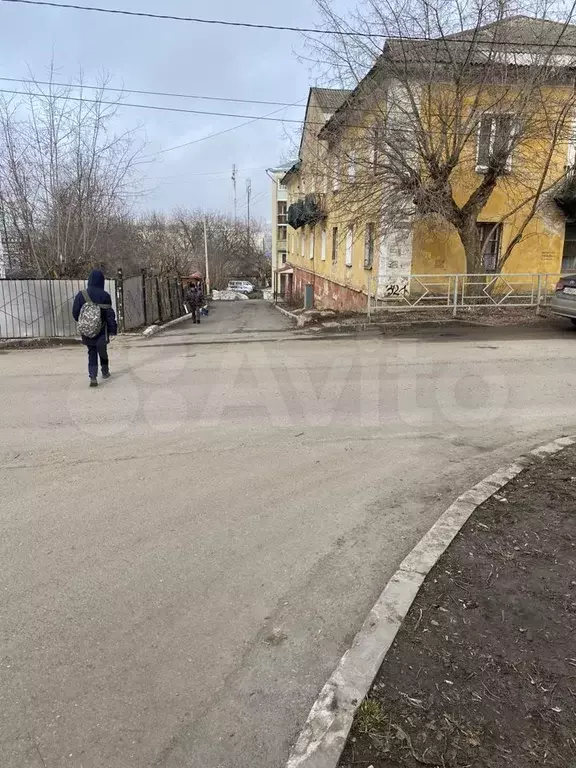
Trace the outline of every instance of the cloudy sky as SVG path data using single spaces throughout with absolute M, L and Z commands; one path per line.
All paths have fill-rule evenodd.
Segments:
M 55 63 L 60 81 L 67 82 L 82 70 L 86 84 L 95 83 L 104 71 L 111 76 L 111 85 L 132 89 L 163 91 L 228 98 L 305 103 L 309 85 L 315 84 L 316 74 L 295 55 L 304 48 L 299 34 L 135 18 L 0 2 L 0 77 L 26 77 L 30 69 L 38 80 L 46 77 L 51 58 Z M 156 157 L 147 170 L 149 193 L 140 207 L 168 211 L 177 206 L 233 211 L 231 169 L 234 162 L 238 168 L 239 212 L 244 213 L 246 178 L 251 177 L 255 216 L 269 219 L 269 183 L 264 170 L 290 155 L 294 124 L 262 121 L 180 149 L 161 153 L 166 149 L 236 126 L 246 119 L 133 109 L 123 106 L 118 119 L 118 130 L 140 124 L 147 141 L 146 153 Z M 292 0 L 291 4 L 264 0 L 161 0 L 100 0 L 86 5 L 141 11 L 293 26 L 312 26 L 317 19 L 313 0 Z M 127 101 L 252 116 L 267 114 L 280 107 L 126 94 Z M 303 108 L 287 108 L 277 113 L 275 117 L 302 118 Z M 337 0 L 342 7 L 351 6 L 354 0 Z M 0 89 L 19 86 L 0 82 Z

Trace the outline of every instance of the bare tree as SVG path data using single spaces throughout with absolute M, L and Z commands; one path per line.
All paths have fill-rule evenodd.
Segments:
M 224 288 L 231 277 L 248 276 L 258 277 L 263 280 L 270 272 L 262 249 L 255 240 L 255 234 L 258 230 L 255 222 L 248 242 L 246 228 L 234 219 L 224 214 L 181 210 L 174 213 L 174 220 L 181 233 L 182 239 L 187 241 L 189 250 L 194 262 L 202 272 L 204 268 L 204 222 L 206 226 L 210 261 L 211 283 L 215 288 Z
M 84 94 L 81 79 L 75 89 L 54 85 L 52 67 L 48 87 L 31 80 L 25 96 L 0 99 L 0 207 L 13 258 L 22 273 L 34 276 L 66 277 L 84 274 L 88 266 L 110 260 L 113 235 L 118 233 L 120 222 L 124 224 L 127 207 L 137 189 L 137 171 L 141 146 L 132 130 L 118 135 L 112 131 L 111 124 L 120 102 L 108 103 L 104 97 L 106 82 L 102 82 L 101 89 Z
M 315 189 L 335 190 L 333 215 L 349 221 L 351 216 L 378 222 L 383 232 L 397 230 L 411 220 L 455 229 L 465 250 L 467 272 L 485 272 L 484 251 L 491 235 L 476 225 L 492 194 L 500 194 L 500 222 L 514 219 L 514 232 L 494 269 L 500 269 L 523 237 L 539 207 L 547 204 L 568 170 L 565 165 L 576 105 L 574 70 L 576 62 L 576 27 L 571 25 L 575 5 L 555 10 L 564 20 L 556 23 L 548 18 L 549 6 L 536 0 L 526 10 L 532 17 L 512 16 L 509 1 L 445 0 L 433 5 L 426 0 L 367 0 L 347 19 L 336 14 L 329 0 L 315 0 L 322 17 L 321 26 L 333 30 L 333 36 L 311 36 L 308 40 L 311 56 L 338 86 L 352 88 L 352 95 L 319 134 L 321 140 L 314 169 Z

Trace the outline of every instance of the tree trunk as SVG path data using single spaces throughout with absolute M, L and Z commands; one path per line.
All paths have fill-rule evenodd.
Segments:
M 482 246 L 480 236 L 477 225 L 476 215 L 467 217 L 456 227 L 465 252 L 466 270 L 467 274 L 481 273 L 485 272 L 482 255 Z

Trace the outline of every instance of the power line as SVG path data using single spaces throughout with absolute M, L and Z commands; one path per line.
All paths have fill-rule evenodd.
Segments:
M 81 97 L 77 97 L 66 94 L 61 95 L 57 94 L 53 98 L 77 102 L 93 104 L 102 104 L 167 112 L 223 117 L 257 120 L 262 120 L 274 122 L 279 122 L 302 123 L 302 119 L 276 118 L 264 115 L 254 117 L 246 115 L 234 113 L 227 113 L 188 109 L 184 108 L 155 105 L 140 104 L 120 101 L 113 101 L 102 99 L 88 99 Z M 0 89 L 0 93 L 3 93 L 28 97 L 41 98 L 50 98 L 50 94 L 40 93 L 31 93 L 23 91 L 6 89 Z M 287 107 L 283 107 L 276 111 L 281 111 Z
M 276 106 L 287 107 L 300 106 L 298 104 L 283 102 L 261 100 L 218 97 L 214 96 L 196 95 L 177 93 L 158 91 L 142 90 L 129 88 L 118 88 L 105 85 L 100 86 L 92 85 L 55 82 L 23 78 L 4 77 L 0 77 L 0 81 L 28 84 L 33 85 L 54 86 L 63 88 L 92 90 L 155 96 L 224 102 L 230 102 L 252 104 L 268 106 Z
M 126 10 L 124 9 L 61 3 L 50 0 L 0 0 L 0 2 L 102 13 L 107 14 L 210 25 L 216 25 L 230 27 L 292 32 L 343 37 L 359 37 L 372 39 L 376 38 L 404 42 L 434 42 L 448 44 L 473 44 L 477 46 L 504 46 L 516 48 L 576 48 L 576 43 L 562 43 L 560 34 L 559 39 L 551 43 L 531 42 L 513 42 L 509 40 L 481 40 L 477 38 L 458 38 L 448 35 L 436 38 L 420 36 L 406 36 L 348 30 L 336 30 L 253 23 L 211 19 Z
M 36 93 L 6 89 L 0 89 L 0 93 L 24 96 L 34 98 L 51 98 L 98 105 L 103 104 L 121 107 L 148 109 L 156 111 L 233 118 L 249 118 L 246 122 L 177 146 L 161 150 L 153 156 L 194 144 L 238 129 L 259 121 L 275 122 L 324 127 L 330 120 L 316 121 L 306 121 L 302 119 L 286 118 L 276 118 L 272 116 L 282 111 L 287 107 L 282 107 L 267 114 L 254 117 L 235 113 L 227 113 L 199 110 L 195 110 L 157 105 L 138 104 L 120 101 L 112 101 L 101 99 L 89 99 L 67 95 L 52 95 L 40 92 Z M 345 123 L 346 128 L 367 128 L 364 124 Z M 432 134 L 445 135 L 445 132 L 431 129 L 426 132 Z M 442 118 L 442 114 L 430 113 L 430 117 L 438 116 Z M 352 112 L 360 111 L 353 108 Z M 467 134 L 468 130 L 462 133 Z
M 260 118 L 256 117 L 232 127 L 208 134 L 200 138 L 169 147 L 158 151 L 158 152 L 145 157 L 147 158 L 152 158 L 173 151 L 191 146 L 234 131 L 253 124 L 259 121 Z M 285 108 L 279 108 L 263 116 L 267 118 L 282 111 Z M 303 99 L 293 105 L 296 106 L 306 99 Z
M 321 30 L 310 28 L 306 28 L 245 22 L 237 22 L 222 20 L 218 20 L 134 11 L 115 8 L 106 8 L 73 4 L 66 4 L 49 0 L 0 0 L 5 2 L 36 6 L 41 6 L 118 15 L 183 22 L 234 27 L 279 31 L 325 34 L 334 34 L 329 30 Z M 387 37 L 386 35 L 355 32 L 350 31 L 337 34 L 346 36 L 377 37 Z

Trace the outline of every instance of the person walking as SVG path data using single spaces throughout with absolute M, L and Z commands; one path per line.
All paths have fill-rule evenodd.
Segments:
M 87 347 L 88 355 L 88 368 L 90 387 L 98 387 L 98 362 L 100 365 L 103 379 L 108 379 L 110 375 L 108 352 L 108 344 L 111 336 L 117 335 L 117 322 L 110 295 L 104 290 L 105 280 L 103 272 L 99 270 L 93 270 L 88 278 L 87 287 L 76 295 L 73 306 L 72 313 L 82 337 L 83 344 Z
M 197 286 L 193 284 L 188 287 L 185 298 L 189 311 L 192 315 L 193 324 L 200 323 L 200 299 Z

